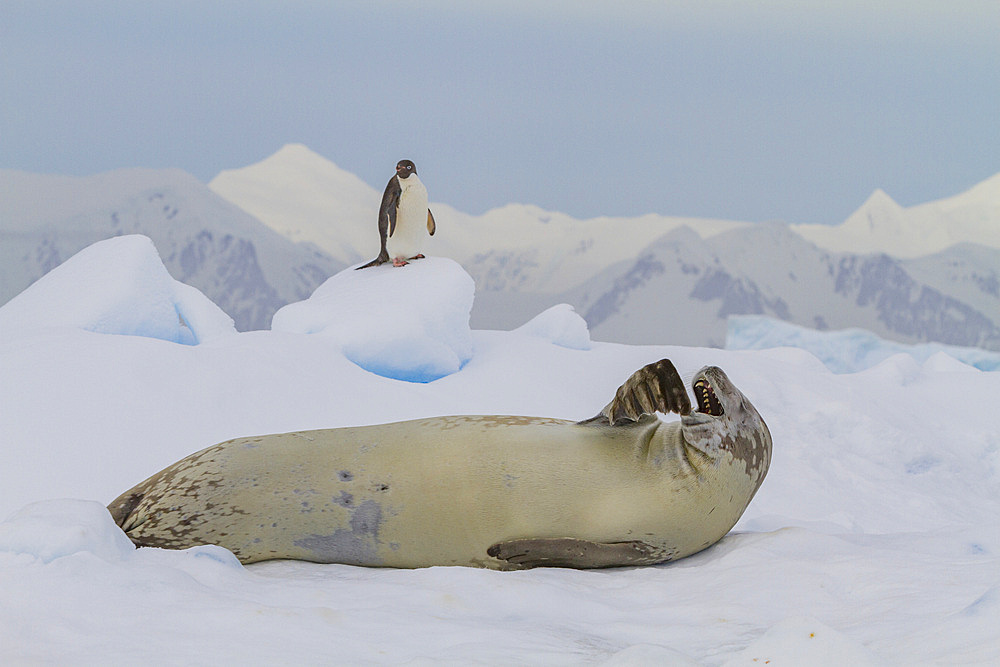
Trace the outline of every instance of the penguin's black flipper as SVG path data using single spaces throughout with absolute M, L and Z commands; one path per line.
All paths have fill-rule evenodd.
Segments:
M 396 214 L 401 191 L 397 176 L 393 176 L 389 181 L 384 192 L 379 212 L 378 225 L 381 247 L 377 258 L 366 264 L 355 268 L 358 270 L 380 265 L 389 261 L 389 257 L 386 246 L 387 239 L 394 233 L 396 222 Z
M 432 213 L 428 208 L 427 223 L 427 230 L 432 237 L 435 233 L 436 229 L 436 223 Z
M 393 176 L 389 181 L 384 192 L 379 212 L 379 229 L 382 242 L 382 249 L 385 250 L 385 241 L 387 237 L 391 237 L 395 231 L 396 221 L 396 214 L 401 192 L 401 187 L 397 177 Z

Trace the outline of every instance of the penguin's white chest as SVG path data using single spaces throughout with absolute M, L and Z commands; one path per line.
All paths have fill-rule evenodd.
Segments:
M 415 174 L 405 179 L 399 179 L 401 191 L 397 208 L 395 232 L 387 239 L 386 244 L 390 259 L 410 259 L 421 253 L 427 232 L 428 198 L 426 189 Z

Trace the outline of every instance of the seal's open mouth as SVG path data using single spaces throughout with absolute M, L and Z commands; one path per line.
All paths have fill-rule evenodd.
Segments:
M 704 378 L 700 378 L 693 384 L 693 389 L 697 399 L 698 412 L 717 417 L 724 415 L 724 410 L 708 380 Z

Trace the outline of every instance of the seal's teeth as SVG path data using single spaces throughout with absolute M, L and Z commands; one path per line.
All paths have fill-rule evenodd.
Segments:
M 715 416 L 721 416 L 724 411 L 710 382 L 705 378 L 699 378 L 693 385 L 697 400 L 698 410 L 704 414 Z

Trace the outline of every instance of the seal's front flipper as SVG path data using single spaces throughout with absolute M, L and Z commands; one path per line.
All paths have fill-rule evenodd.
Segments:
M 611 543 L 602 543 L 573 538 L 531 538 L 513 540 L 497 543 L 488 548 L 487 555 L 523 568 L 542 567 L 562 567 L 586 569 L 625 566 L 649 565 L 671 559 L 671 554 L 640 541 L 630 541 Z
M 597 416 L 579 423 L 584 424 L 608 423 L 614 426 L 636 422 L 644 415 L 650 415 L 656 412 L 666 413 L 673 412 L 683 415 L 691 413 L 691 404 L 683 383 L 673 364 L 666 358 L 637 370 L 618 390 L 614 398 Z

